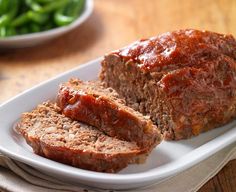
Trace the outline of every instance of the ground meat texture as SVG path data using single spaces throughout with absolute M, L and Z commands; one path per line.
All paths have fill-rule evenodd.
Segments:
M 49 102 L 44 103 L 39 105 L 32 111 L 23 114 L 17 126 L 17 131 L 22 134 L 26 141 L 33 149 L 35 153 L 41 156 L 63 163 L 84 169 L 102 172 L 116 172 L 124 168 L 131 163 L 143 163 L 145 160 L 148 152 L 143 150 L 133 142 L 129 142 L 110 137 L 93 127 L 70 119 L 61 114 L 61 111 L 57 105 Z
M 100 78 L 105 84 L 105 86 L 113 87 L 118 93 L 122 95 L 131 106 L 143 113 L 151 116 L 152 120 L 156 123 L 166 139 L 171 140 L 185 139 L 211 129 L 225 124 L 232 120 L 236 115 L 236 41 L 232 35 L 225 35 L 212 32 L 187 29 L 170 32 L 148 39 L 144 39 L 136 42 L 126 47 L 106 55 L 102 63 L 102 69 L 100 74 Z
M 57 102 L 58 106 L 62 109 L 64 115 L 75 120 L 78 120 L 88 124 L 97 127 L 101 131 L 112 137 L 115 137 L 127 141 L 136 142 L 138 146 L 145 150 L 149 151 L 155 147 L 156 145 L 160 143 L 162 137 L 158 129 L 152 122 L 149 117 L 145 117 L 140 113 L 127 106 L 124 100 L 120 98 L 115 90 L 111 88 L 104 88 L 101 82 L 97 81 L 91 81 L 83 82 L 78 79 L 72 79 L 68 82 L 64 83 L 60 85 L 60 87 L 57 98 Z

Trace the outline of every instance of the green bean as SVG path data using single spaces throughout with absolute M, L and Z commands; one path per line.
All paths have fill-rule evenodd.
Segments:
M 63 10 L 63 14 L 69 16 L 71 14 L 71 10 L 73 9 L 75 5 L 74 6 L 74 1 L 73 0 L 69 0 L 71 1 L 65 6 L 61 8 L 65 8 Z
M 27 11 L 28 18 L 33 21 L 39 24 L 43 24 L 44 23 L 49 19 L 49 15 L 45 13 L 45 14 L 40 13 L 31 11 L 29 11 L 28 13 Z
M 52 2 L 47 4 L 38 11 L 41 13 L 47 13 L 58 9 L 64 6 L 69 3 L 70 0 L 58 0 L 56 1 L 52 1 Z
M 33 0 L 25 0 L 25 4 L 30 7 L 33 11 L 39 11 L 42 7 L 37 3 Z
M 6 28 L 7 27 L 4 26 L 0 27 L 0 37 L 6 37 Z
M 12 7 L 13 6 L 8 12 L 0 17 L 0 26 L 4 26 L 6 25 L 14 18 L 17 13 L 19 4 L 18 0 L 11 0 L 12 5 L 11 3 Z
M 0 26 L 4 26 L 8 23 L 9 19 L 9 16 L 6 14 L 0 17 Z
M 63 14 L 64 8 L 60 9 L 54 14 L 54 19 L 55 23 L 59 26 L 62 26 L 70 24 L 74 19 L 73 17 L 67 16 L 66 16 Z
M 58 26 L 62 26 L 67 25 L 71 23 L 76 19 L 83 9 L 84 7 L 84 0 L 74 0 L 72 1 L 64 7 L 55 12 L 54 16 L 54 20 L 55 22 Z M 70 10 L 69 14 L 68 12 L 67 14 L 67 10 Z
M 74 8 L 72 9 L 70 14 L 75 17 L 78 17 L 82 12 L 84 8 L 85 4 L 85 0 L 73 0 L 74 2 Z
M 16 27 L 24 24 L 30 22 L 28 21 L 33 21 L 37 23 L 41 24 L 45 23 L 48 19 L 48 15 L 46 14 L 41 14 L 36 12 L 30 11 L 29 11 L 25 13 L 19 16 L 19 17 L 12 21 L 11 26 L 12 26 Z
M 11 26 L 16 27 L 24 24 L 30 21 L 29 17 L 28 17 L 27 13 L 25 13 L 19 16 L 14 20 L 12 21 Z

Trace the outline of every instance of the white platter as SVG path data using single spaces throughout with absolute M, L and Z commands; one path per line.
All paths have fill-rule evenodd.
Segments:
M 0 48 L 21 48 L 34 46 L 46 42 L 64 34 L 74 29 L 79 26 L 85 21 L 86 21 L 91 14 L 93 10 L 93 0 L 86 0 L 84 11 L 82 13 L 76 20 L 69 25 L 61 27 L 55 28 L 45 31 L 35 33 L 31 33 L 22 35 L 17 35 L 4 38 L 0 38 Z
M 203 160 L 232 143 L 236 140 L 236 120 L 223 127 L 213 130 L 191 139 L 182 141 L 162 142 L 157 148 L 153 150 L 146 163 L 142 165 L 131 165 L 120 172 L 115 174 L 99 173 L 80 169 L 52 161 L 34 154 L 29 146 L 24 142 L 23 138 L 14 131 L 13 126 L 16 121 L 20 116 L 22 112 L 29 111 L 34 108 L 37 104 L 50 99 L 54 99 L 60 83 L 66 81 L 71 77 L 78 77 L 84 80 L 96 79 L 100 68 L 100 59 L 98 59 L 56 77 L 26 91 L 5 103 L 0 106 L 0 124 L 1 128 L 0 141 L 0 151 L 14 159 L 25 163 L 47 174 L 62 180 L 74 183 L 80 183 L 101 188 L 118 189 L 125 189 L 139 187 L 162 181 L 167 178 L 175 175 L 187 169 Z

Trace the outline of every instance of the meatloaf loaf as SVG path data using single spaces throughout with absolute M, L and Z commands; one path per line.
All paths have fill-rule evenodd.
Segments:
M 67 164 L 85 169 L 102 172 L 116 172 L 127 166 L 130 163 L 140 163 L 144 161 L 146 156 L 146 151 L 141 150 L 134 142 L 129 142 L 110 137 L 93 127 L 72 120 L 64 116 L 56 105 L 56 104 L 45 102 L 32 111 L 33 112 L 24 113 L 16 129 L 21 133 L 28 143 L 33 149 L 36 154 L 40 155 L 53 160 Z
M 104 88 L 100 81 L 91 81 L 83 82 L 78 79 L 71 79 L 70 81 L 65 83 L 61 84 L 57 98 L 57 104 L 62 110 L 65 116 L 72 118 L 72 119 L 81 121 L 96 127 L 101 131 L 105 132 L 107 135 L 128 141 L 132 141 L 137 143 L 139 147 L 147 150 L 151 150 L 159 143 L 161 139 L 161 135 L 158 129 L 152 122 L 149 117 L 144 116 L 140 113 L 125 105 L 125 101 L 123 99 L 119 98 L 117 93 L 114 89 L 110 88 Z
M 225 124 L 235 118 L 236 114 L 236 41 L 232 35 L 225 35 L 207 31 L 189 29 L 170 32 L 148 39 L 143 39 L 132 44 L 126 47 L 106 55 L 102 63 L 102 69 L 100 75 L 100 79 L 104 82 L 106 86 L 114 88 L 120 94 L 134 107 L 142 113 L 150 115 L 161 130 L 165 139 L 184 139 L 208 130 Z

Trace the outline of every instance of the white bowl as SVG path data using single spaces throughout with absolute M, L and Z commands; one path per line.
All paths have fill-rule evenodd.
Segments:
M 74 22 L 69 25 L 61 27 L 56 28 L 49 30 L 41 32 L 12 36 L 13 37 L 0 38 L 0 48 L 17 48 L 30 47 L 36 45 L 41 44 L 52 39 L 64 34 L 72 30 L 80 25 L 91 15 L 93 8 L 93 0 L 86 0 L 85 7 L 83 12 Z

